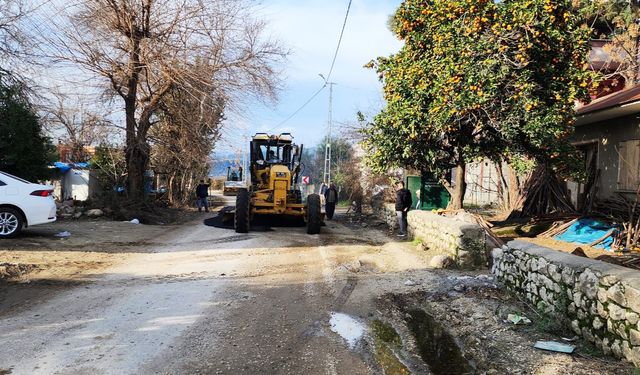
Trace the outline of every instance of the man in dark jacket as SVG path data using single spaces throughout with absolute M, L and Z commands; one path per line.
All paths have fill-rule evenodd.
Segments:
M 196 194 L 197 198 L 196 205 L 198 207 L 198 211 L 200 212 L 204 206 L 205 212 L 209 212 L 208 201 L 208 196 L 209 184 L 206 184 L 204 180 L 200 180 L 200 182 L 196 189 Z
M 407 214 L 412 205 L 412 199 L 410 191 L 404 187 L 404 182 L 397 182 L 396 189 L 396 199 L 395 208 L 397 215 L 398 223 L 400 228 L 399 237 L 405 237 L 407 234 Z
M 328 220 L 332 220 L 334 215 L 337 202 L 338 198 L 338 192 L 335 184 L 331 183 L 328 189 L 326 189 L 324 193 L 325 199 L 325 206 L 326 216 Z

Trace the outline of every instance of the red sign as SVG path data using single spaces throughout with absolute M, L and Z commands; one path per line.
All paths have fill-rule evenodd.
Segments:
M 308 176 L 303 176 L 302 179 L 303 184 L 308 185 L 310 182 L 310 177 Z

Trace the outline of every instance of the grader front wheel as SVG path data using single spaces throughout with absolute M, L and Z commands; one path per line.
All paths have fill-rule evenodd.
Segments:
M 319 194 L 312 194 L 307 197 L 307 234 L 319 234 L 321 227 L 322 223 L 321 208 L 321 202 Z
M 236 207 L 234 221 L 234 225 L 236 233 L 248 233 L 250 228 L 250 195 L 247 189 L 242 188 L 238 190 L 236 198 Z

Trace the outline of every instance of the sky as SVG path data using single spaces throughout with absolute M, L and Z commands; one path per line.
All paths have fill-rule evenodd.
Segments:
M 270 37 L 278 40 L 290 54 L 283 68 L 283 88 L 279 95 L 277 103 L 267 105 L 257 101 L 235 111 L 226 113 L 222 138 L 217 146 L 216 154 L 236 153 L 247 148 L 247 137 L 257 132 L 268 132 L 272 133 L 291 132 L 297 142 L 313 148 L 327 133 L 329 94 L 328 87 L 294 117 L 282 125 L 278 126 L 325 84 L 318 74 L 328 75 L 348 6 L 350 0 L 257 0 L 255 17 L 267 22 L 266 31 Z M 333 87 L 333 135 L 340 134 L 340 123 L 354 123 L 357 110 L 373 115 L 383 107 L 382 86 L 375 71 L 362 66 L 379 56 L 387 56 L 399 50 L 402 44 L 387 27 L 388 20 L 400 4 L 402 0 L 353 0 L 340 48 L 330 81 L 337 83 Z M 104 87 L 104 82 L 91 73 L 64 64 L 34 67 L 38 81 L 46 87 L 55 87 L 62 92 L 81 93 L 90 102 L 98 102 Z M 47 26 L 56 22 L 60 28 L 66 22 L 62 14 L 68 10 L 67 0 L 33 0 L 35 4 L 43 4 L 22 21 L 37 35 L 52 35 L 54 28 Z M 122 119 L 114 114 L 115 123 Z M 107 107 L 115 103 L 105 103 Z
M 219 151 L 236 150 L 245 144 L 242 134 L 251 135 L 256 132 L 269 131 L 273 133 L 291 132 L 297 143 L 302 143 L 309 147 L 317 144 L 327 133 L 329 98 L 328 86 L 307 106 L 288 122 L 274 129 L 280 123 L 294 112 L 325 83 L 318 74 L 327 76 L 342 26 L 349 0 L 265 0 L 259 8 L 257 15 L 269 22 L 267 30 L 290 50 L 291 54 L 284 69 L 285 85 L 275 106 L 268 106 L 256 103 L 239 113 L 227 114 L 223 136 L 219 144 Z M 400 4 L 402 0 L 353 0 L 338 57 L 330 80 L 336 83 L 333 90 L 333 134 L 340 134 L 340 123 L 354 122 L 357 110 L 374 114 L 383 106 L 382 87 L 374 70 L 362 68 L 364 64 L 377 57 L 390 55 L 400 49 L 401 43 L 387 28 L 388 19 Z

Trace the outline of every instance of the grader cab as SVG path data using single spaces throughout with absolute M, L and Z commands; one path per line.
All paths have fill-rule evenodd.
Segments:
M 301 158 L 303 146 L 294 144 L 292 136 L 288 133 L 277 135 L 270 135 L 263 133 L 257 133 L 250 143 L 250 161 L 249 165 L 250 187 L 239 189 L 236 198 L 236 207 L 234 221 L 235 231 L 241 233 L 247 233 L 250 229 L 251 221 L 255 215 L 282 215 L 299 218 L 305 221 L 307 226 L 307 234 L 318 234 L 322 225 L 322 217 L 320 196 L 316 194 L 310 194 L 304 202 L 298 183 L 301 171 Z

